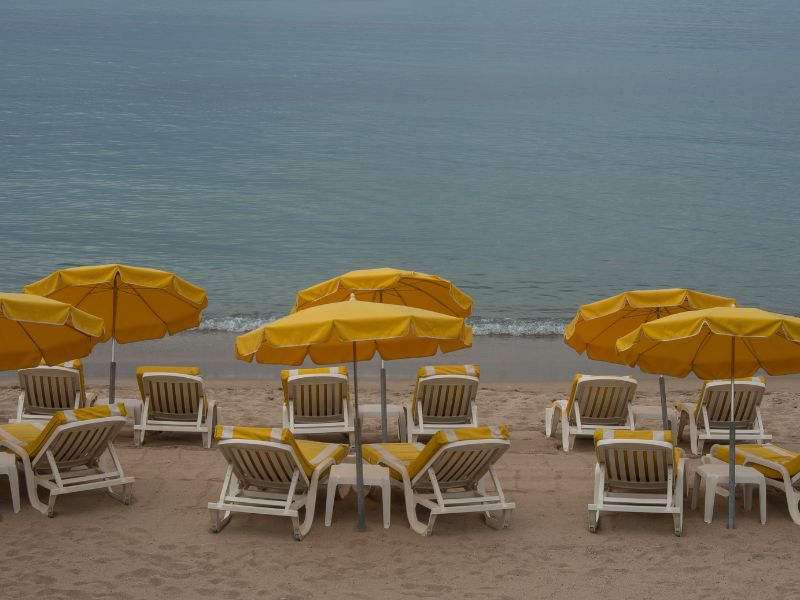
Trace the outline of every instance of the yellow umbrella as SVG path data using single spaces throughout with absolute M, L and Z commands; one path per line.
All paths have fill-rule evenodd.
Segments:
M 581 306 L 575 316 L 565 329 L 564 342 L 579 353 L 586 353 L 589 359 L 619 364 L 625 363 L 618 355 L 615 347 L 617 339 L 629 333 L 644 323 L 670 315 L 684 312 L 717 307 L 730 307 L 735 305 L 735 299 L 684 289 L 658 289 L 629 291 L 605 299 Z M 664 428 L 667 428 L 666 397 L 663 376 L 659 380 L 662 405 L 662 417 Z
M 450 282 L 437 276 L 419 272 L 390 268 L 378 268 L 352 271 L 300 291 L 297 296 L 293 312 L 320 305 L 348 300 L 353 293 L 358 300 L 410 306 L 447 314 L 463 318 L 469 316 L 472 310 L 472 298 Z
M 104 321 L 68 304 L 37 296 L 12 293 L 0 293 L 0 371 L 38 366 L 43 361 L 51 365 L 88 355 L 104 334 Z
M 800 373 L 800 318 L 765 311 L 753 308 L 712 308 L 668 316 L 645 324 L 618 340 L 616 346 L 620 356 L 626 363 L 648 372 L 657 372 L 683 377 L 692 372 L 703 379 L 731 378 L 730 468 L 729 489 L 735 490 L 735 469 L 734 384 L 735 378 L 753 376 L 760 368 L 773 376 Z M 732 492 L 729 497 L 729 527 L 734 528 L 735 496 Z
M 359 415 L 357 361 L 370 360 L 377 352 L 382 358 L 392 359 L 433 356 L 437 351 L 448 352 L 470 347 L 472 342 L 472 331 L 462 318 L 411 307 L 352 300 L 322 305 L 294 313 L 237 337 L 235 345 L 236 357 L 241 360 L 272 364 L 300 365 L 307 358 L 318 364 L 331 364 L 352 360 L 354 376 L 354 425 L 355 429 L 359 526 L 360 531 L 365 530 L 363 482 L 363 465 L 361 453 L 361 428 Z
M 114 402 L 116 364 L 115 359 L 115 342 L 126 343 L 163 337 L 167 332 L 171 335 L 189 328 L 195 327 L 200 323 L 201 313 L 208 303 L 204 290 L 171 273 L 154 269 L 113 264 L 93 266 L 77 267 L 60 270 L 24 288 L 25 293 L 44 296 L 67 303 L 104 319 L 107 325 L 103 341 L 112 340 L 112 351 L 110 393 L 110 401 Z
M 352 271 L 300 291 L 297 295 L 293 312 L 325 304 L 347 300 L 353 295 L 358 300 L 415 307 L 460 317 L 468 317 L 472 310 L 472 298 L 449 281 L 434 275 L 412 271 L 390 268 L 376 268 Z M 386 368 L 382 359 L 380 374 L 381 406 L 381 423 L 382 441 L 387 442 L 386 381 Z

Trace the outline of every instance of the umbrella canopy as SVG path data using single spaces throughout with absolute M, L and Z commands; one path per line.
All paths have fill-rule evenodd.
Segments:
M 729 489 L 735 489 L 735 431 L 734 422 L 735 378 L 752 376 L 759 368 L 772 375 L 786 375 L 800 372 L 800 318 L 768 312 L 753 308 L 712 308 L 664 317 L 645 324 L 618 340 L 616 346 L 621 358 L 629 365 L 638 365 L 643 371 L 663 373 L 681 377 L 693 372 L 699 377 L 707 379 L 730 378 L 731 423 L 729 436 L 730 452 Z M 729 494 L 729 527 L 735 527 L 735 494 Z
M 800 372 L 800 318 L 769 312 L 754 308 L 716 308 L 669 316 L 647 323 L 618 340 L 616 347 L 622 360 L 647 372 L 684 377 L 692 372 L 704 379 L 753 376 L 760 368 L 772 375 L 786 375 Z M 731 351 L 735 352 L 735 362 L 731 364 Z
M 172 273 L 154 269 L 113 264 L 106 265 L 77 267 L 60 270 L 24 288 L 24 293 L 41 295 L 70 304 L 104 319 L 107 325 L 103 342 L 112 339 L 122 344 L 163 337 L 166 333 L 173 334 L 199 325 L 202 311 L 208 304 L 205 291 Z
M 410 306 L 460 317 L 470 316 L 472 309 L 472 298 L 450 282 L 437 276 L 418 272 L 389 268 L 378 268 L 352 271 L 313 286 L 299 292 L 292 313 L 315 306 L 347 300 L 354 293 L 357 300 Z
M 65 303 L 33 295 L 0 292 L 0 371 L 38 366 L 42 361 L 51 365 L 88 355 L 104 334 L 103 320 Z
M 567 325 L 564 335 L 564 342 L 579 353 L 585 352 L 590 359 L 619 364 L 625 364 L 615 349 L 617 339 L 629 333 L 644 323 L 670 315 L 703 309 L 718 307 L 731 307 L 735 305 L 735 299 L 684 289 L 660 289 L 658 290 L 638 290 L 625 292 L 612 297 L 581 306 L 572 321 Z
M 463 319 L 427 310 L 403 306 L 353 300 L 323 305 L 296 312 L 237 337 L 235 345 L 236 357 L 241 360 L 272 364 L 300 365 L 307 357 L 317 364 L 331 364 L 353 360 L 353 349 L 355 344 L 355 361 L 369 360 L 377 353 L 384 359 L 416 358 L 435 355 L 437 351 L 448 352 L 470 347 L 472 343 L 472 330 Z
M 317 364 L 330 364 L 352 360 L 354 377 L 354 418 L 359 525 L 359 531 L 365 530 L 363 463 L 361 451 L 361 430 L 358 400 L 358 361 L 371 359 L 377 351 L 382 358 L 391 359 L 431 356 L 438 351 L 447 352 L 469 347 L 472 342 L 472 329 L 460 318 L 422 309 L 398 305 L 359 301 L 353 296 L 350 301 L 327 304 L 296 312 L 238 337 L 235 344 L 236 358 L 250 362 L 254 360 L 261 363 L 300 365 L 307 357 Z

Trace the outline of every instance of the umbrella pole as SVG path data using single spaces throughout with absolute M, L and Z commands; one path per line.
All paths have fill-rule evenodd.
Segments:
M 731 337 L 731 377 L 730 400 L 729 448 L 729 483 L 728 488 L 729 492 L 728 499 L 728 529 L 735 529 L 735 424 L 735 337 Z
M 358 394 L 358 381 L 356 351 L 356 342 L 353 342 L 353 362 L 354 384 L 354 408 L 355 412 L 354 421 L 356 453 L 356 472 L 357 494 L 358 522 L 358 532 L 366 532 L 365 515 L 364 481 L 363 470 L 363 461 L 361 443 L 361 425 L 359 413 Z
M 665 379 L 663 375 L 659 375 L 659 386 L 661 403 L 662 425 L 665 431 L 669 429 L 669 426 L 667 412 L 666 391 L 665 386 Z M 677 440 L 672 441 L 677 445 Z
M 110 372 L 109 397 L 109 404 L 115 403 L 115 387 L 116 373 L 115 350 L 115 341 L 112 337 Z
M 381 441 L 384 443 L 388 442 L 388 435 L 387 428 L 388 430 L 387 415 L 387 397 L 385 361 L 382 358 L 381 363 L 380 380 L 381 402 Z

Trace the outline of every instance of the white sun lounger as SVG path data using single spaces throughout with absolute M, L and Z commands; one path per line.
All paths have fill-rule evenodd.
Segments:
M 111 496 L 126 504 L 130 503 L 133 478 L 125 475 L 113 444 L 114 440 L 125 422 L 125 408 L 123 404 L 89 408 L 57 412 L 47 423 L 28 423 L 0 425 L 0 449 L 7 449 L 15 455 L 24 472 L 30 502 L 33 507 L 50 517 L 54 516 L 54 505 L 59 495 L 105 488 Z M 43 487 L 49 492 L 49 498 L 46 504 L 39 500 L 37 487 Z M 122 488 L 121 492 L 113 491 L 118 485 Z
M 354 441 L 354 429 L 353 410 L 350 404 L 348 375 L 345 367 L 332 367 L 329 368 L 295 369 L 282 371 L 282 385 L 284 393 L 284 403 L 282 407 L 282 415 L 283 427 L 290 430 L 295 435 L 301 434 L 312 436 L 321 434 L 342 433 L 347 435 L 351 445 Z
M 218 417 L 216 404 L 206 398 L 202 377 L 168 372 L 149 372 L 142 375 L 142 405 L 134 410 L 134 441 L 136 446 L 144 445 L 146 431 L 158 431 L 200 433 L 204 447 L 210 448 L 214 429 Z
M 671 431 L 640 431 L 598 430 L 595 435 L 597 460 L 594 484 L 594 502 L 588 505 L 590 532 L 596 532 L 602 512 L 624 512 L 672 514 L 674 522 L 674 534 L 682 536 L 685 469 L 685 458 L 680 457 L 680 450 L 673 446 Z
M 215 436 L 219 441 L 217 447 L 228 463 L 224 480 L 218 502 L 209 502 L 213 532 L 220 532 L 229 522 L 233 512 L 289 517 L 292 522 L 295 540 L 301 540 L 309 532 L 313 522 L 318 487 L 333 465 L 342 461 L 349 450 L 347 444 L 333 444 L 295 439 L 288 429 L 233 427 L 220 425 L 215 428 Z M 299 516 L 302 508 L 305 512 L 302 523 Z
M 9 422 L 14 423 L 36 421 L 47 421 L 57 412 L 63 410 L 73 410 L 84 406 L 85 392 L 82 386 L 82 379 L 80 367 L 64 366 L 39 366 L 18 371 L 19 381 L 21 392 L 19 396 L 16 417 Z
M 505 426 L 493 427 L 465 428 L 437 432 L 426 444 L 410 443 L 367 444 L 363 446 L 363 458 L 371 463 L 389 467 L 393 484 L 401 486 L 404 492 L 407 516 L 411 528 L 419 534 L 431 536 L 436 519 L 439 515 L 482 512 L 487 525 L 497 529 L 508 527 L 515 504 L 506 498 L 494 465 L 510 446 L 508 431 Z M 427 523 L 420 521 L 416 514 L 417 504 L 430 511 Z M 483 481 L 488 476 L 492 481 L 494 492 L 487 491 Z M 500 516 L 491 513 L 499 511 Z
M 441 430 L 478 427 L 478 420 L 476 399 L 480 374 L 478 365 L 440 365 L 423 367 L 419 369 L 407 420 L 411 442 L 416 442 L 419 436 L 430 436 Z
M 773 444 L 740 444 L 736 443 L 736 463 L 754 468 L 763 474 L 767 485 L 777 489 L 785 494 L 790 516 L 795 524 L 800 525 L 800 453 L 790 451 Z M 709 457 L 716 462 L 728 463 L 729 457 L 729 445 L 713 445 Z
M 567 453 L 573 448 L 575 437 L 592 437 L 597 429 L 619 429 L 634 430 L 635 426 L 632 404 L 637 388 L 637 380 L 627 376 L 595 376 L 578 374 L 574 378 L 569 398 L 565 400 L 555 400 L 545 411 L 545 432 L 547 437 L 551 437 L 555 432 L 560 420 L 562 431 L 562 450 Z
M 716 380 L 705 382 L 696 403 L 678 403 L 675 407 L 676 415 L 672 422 L 674 440 L 682 440 L 685 427 L 688 422 L 691 450 L 694 455 L 701 455 L 706 441 L 721 441 L 729 439 L 730 411 L 730 391 L 731 385 L 729 380 Z M 741 441 L 762 443 L 772 439 L 772 435 L 766 434 L 761 411 L 761 405 L 765 389 L 764 378 L 755 377 L 750 380 L 735 380 L 734 385 L 736 439 Z

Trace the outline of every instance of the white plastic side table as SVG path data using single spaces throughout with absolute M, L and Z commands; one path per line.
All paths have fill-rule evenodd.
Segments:
M 697 508 L 699 491 L 701 480 L 705 482 L 705 496 L 704 519 L 705 523 L 711 523 L 713 518 L 714 502 L 718 486 L 727 484 L 729 480 L 729 465 L 720 463 L 706 463 L 697 467 L 694 474 L 692 497 L 692 510 Z M 752 493 L 754 485 L 759 487 L 759 496 L 760 520 L 763 525 L 766 521 L 766 487 L 764 475 L 752 467 L 736 465 L 735 470 L 736 485 L 742 484 L 744 488 L 744 505 L 746 510 L 750 510 L 752 506 Z M 735 493 L 735 490 L 728 490 L 728 493 Z
M 13 509 L 14 513 L 20 512 L 20 500 L 18 475 L 15 456 L 9 453 L 4 452 L 0 452 L 0 475 L 6 475 L 9 480 L 9 484 L 11 492 Z
M 387 404 L 387 422 L 392 419 L 396 419 L 398 423 L 398 427 L 400 435 L 400 442 L 408 442 L 408 429 L 406 419 L 406 413 L 403 407 L 391 404 Z M 360 404 L 359 409 L 360 416 L 381 417 L 381 404 Z
M 356 465 L 352 463 L 344 463 L 332 466 L 328 479 L 328 483 L 325 516 L 325 526 L 331 525 L 334 500 L 337 487 L 343 485 L 356 486 Z M 389 469 L 378 465 L 364 464 L 363 468 L 364 476 L 364 485 L 381 487 L 383 510 L 383 523 L 385 528 L 390 527 L 390 505 L 391 497 Z

